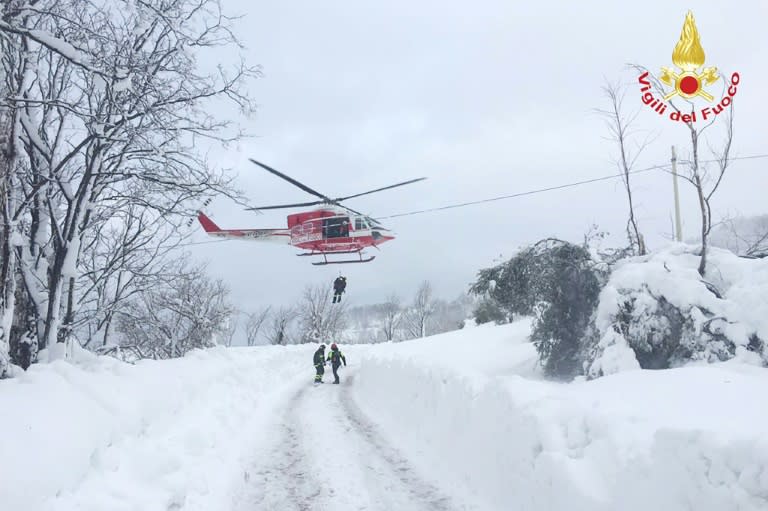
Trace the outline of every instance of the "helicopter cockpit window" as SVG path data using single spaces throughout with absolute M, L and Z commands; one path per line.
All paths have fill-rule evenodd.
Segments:
M 323 230 L 325 238 L 349 237 L 349 219 L 345 217 L 338 217 L 336 218 L 323 219 Z

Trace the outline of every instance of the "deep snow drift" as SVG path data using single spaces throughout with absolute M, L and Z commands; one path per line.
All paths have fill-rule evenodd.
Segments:
M 598 376 L 640 367 L 653 368 L 681 366 L 692 360 L 711 362 L 735 358 L 759 364 L 768 361 L 768 270 L 768 259 L 751 259 L 741 258 L 728 251 L 715 248 L 710 249 L 705 277 L 698 275 L 699 248 L 690 245 L 674 244 L 647 256 L 629 258 L 620 262 L 612 272 L 606 286 L 602 289 L 595 319 L 598 342 L 587 368 L 589 375 Z
M 768 438 L 764 435 L 768 409 L 762 398 L 768 390 L 768 370 L 736 362 L 659 371 L 630 371 L 590 381 L 561 384 L 530 378 L 532 347 L 522 342 L 526 331 L 518 324 L 502 327 L 482 327 L 399 346 L 386 346 L 371 351 L 362 364 L 353 389 L 363 410 L 414 460 L 420 470 L 428 471 L 461 499 L 477 503 L 479 509 L 682 510 L 768 509 Z
M 193 352 L 183 359 L 159 362 L 144 361 L 132 366 L 107 357 L 92 357 L 76 366 L 62 361 L 36 365 L 17 378 L 0 381 L 0 410 L 15 410 L 13 415 L 2 414 L 0 421 L 0 509 L 6 511 L 69 510 L 217 510 L 243 478 L 240 468 L 250 461 L 250 451 L 260 439 L 258 433 L 278 401 L 285 399 L 286 384 L 306 370 L 301 357 L 285 355 L 300 350 L 265 347 L 257 350 L 219 348 Z
M 19 378 L 0 382 L 0 409 L 19 411 L 3 418 L 0 439 L 0 507 L 4 510 L 151 510 L 366 509 L 589 510 L 638 509 L 755 510 L 768 508 L 768 443 L 766 439 L 768 370 L 735 362 L 660 371 L 629 371 L 586 382 L 559 384 L 539 379 L 533 347 L 525 341 L 530 325 L 524 321 L 510 325 L 473 327 L 413 342 L 342 347 L 350 363 L 342 373 L 342 384 L 312 387 L 311 346 L 216 349 L 193 353 L 181 360 L 126 365 L 106 358 L 93 358 L 77 366 L 61 362 L 36 366 Z

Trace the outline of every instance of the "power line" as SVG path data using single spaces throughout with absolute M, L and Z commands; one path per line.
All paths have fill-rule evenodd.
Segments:
M 578 186 L 603 181 L 624 177 L 625 173 L 619 173 L 601 177 L 522 192 L 467 202 L 419 210 L 379 217 L 375 219 L 381 220 L 432 212 L 458 208 L 485 203 L 531 195 Z M 669 173 L 669 164 L 663 164 L 630 171 L 629 174 L 638 174 L 658 170 Z M 217 240 L 196 242 L 174 245 L 179 247 L 215 243 L 219 243 L 232 240 L 227 238 Z M 730 161 L 768 158 L 768 154 L 753 155 L 734 157 L 729 158 Z M 699 160 L 699 163 L 709 163 L 719 161 L 716 159 Z M 685 163 L 691 163 L 687 160 L 678 160 L 678 162 Z
M 394 218 L 450 209 L 491 202 L 563 189 L 601 181 L 609 180 L 624 177 L 624 173 L 610 175 L 556 186 L 555 186 L 484 199 L 432 208 L 378 217 L 376 219 L 381 220 Z M 627 174 L 637 174 L 657 170 L 668 172 L 669 164 L 664 164 L 631 171 Z M 768 158 L 768 154 L 760 154 L 747 156 L 729 158 L 729 160 L 736 160 Z M 711 160 L 699 160 L 700 163 L 717 162 L 716 158 Z M 680 162 L 686 162 L 684 159 Z
M 738 160 L 755 159 L 768 158 L 768 154 L 758 154 L 756 155 L 752 155 L 736 157 L 729 157 L 728 160 Z M 704 163 L 720 161 L 717 159 L 711 159 L 709 160 L 699 160 L 700 163 Z M 678 160 L 686 163 L 690 163 L 690 160 Z
M 182 243 L 177 243 L 166 245 L 162 245 L 148 249 L 143 249 L 149 251 L 172 249 L 190 246 L 215 243 L 219 243 L 227 241 L 231 241 L 231 239 L 219 239 L 207 241 L 194 242 Z
M 614 179 L 625 176 L 625 173 L 620 173 L 561 185 L 532 190 L 506 195 L 473 201 L 420 210 L 413 211 L 386 216 L 376 218 L 380 220 L 444 210 L 491 202 L 524 196 L 542 193 L 602 181 Z M 669 165 L 656 165 L 647 168 L 630 171 L 629 174 L 637 174 L 651 171 L 661 169 Z
M 230 240 L 225 238 L 225 239 L 212 240 L 210 241 L 192 242 L 185 244 L 179 246 L 185 246 L 198 245 L 214 243 L 220 243 L 225 241 L 229 241 Z

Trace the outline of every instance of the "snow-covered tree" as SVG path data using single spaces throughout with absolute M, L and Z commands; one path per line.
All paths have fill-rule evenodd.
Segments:
M 536 301 L 533 289 L 537 277 L 532 259 L 527 251 L 521 251 L 507 261 L 489 268 L 478 270 L 477 279 L 470 287 L 470 293 L 484 297 L 492 302 L 503 310 L 507 316 L 520 315 L 532 315 Z
M 497 302 L 492 298 L 488 296 L 484 296 L 478 303 L 473 312 L 474 319 L 479 324 L 481 324 L 493 322 L 497 324 L 501 324 L 507 322 L 509 319 L 507 314 Z
M 382 325 L 381 329 L 385 340 L 390 341 L 395 340 L 401 323 L 403 319 L 403 312 L 400 299 L 396 294 L 391 294 L 383 305 L 383 311 Z
M 246 314 L 245 331 L 247 346 L 253 346 L 257 344 L 259 334 L 265 322 L 269 319 L 271 311 L 271 307 L 267 306 L 261 308 L 254 313 L 250 313 Z
M 73 330 L 84 346 L 91 349 L 111 344 L 114 331 L 113 322 L 115 315 L 126 301 L 137 295 L 157 286 L 162 286 L 176 270 L 175 253 L 178 249 L 181 239 L 175 228 L 155 212 L 137 205 L 129 205 L 119 211 L 109 213 L 109 218 L 94 221 L 93 225 L 99 225 L 100 229 L 89 229 L 84 236 L 81 256 L 78 263 L 79 274 L 76 292 L 78 298 L 75 305 L 77 315 L 73 325 Z
M 239 327 L 239 314 L 232 312 L 228 317 L 226 321 L 222 330 L 222 344 L 228 347 L 232 347 L 234 339 Z
M 308 285 L 305 289 L 300 306 L 301 336 L 302 342 L 308 343 L 335 342 L 346 324 L 346 303 L 332 303 L 332 289 L 326 285 L 320 284 L 318 285 Z
M 15 249 L 20 237 L 16 231 L 14 213 L 17 207 L 17 180 L 16 173 L 19 157 L 20 109 L 7 99 L 19 96 L 28 83 L 32 65 L 29 57 L 28 48 L 24 39 L 4 29 L 8 22 L 21 17 L 20 7 L 26 3 L 19 0 L 11 0 L 0 4 L 0 213 L 2 222 L 0 233 L 0 379 L 9 375 L 11 356 L 10 350 L 13 320 L 16 312 L 15 307 L 17 283 L 17 260 Z
M 430 320 L 435 312 L 435 302 L 432 287 L 429 281 L 423 281 L 418 288 L 413 301 L 406 314 L 405 321 L 405 325 L 411 338 L 427 337 L 428 333 Z
M 290 343 L 291 337 L 290 333 L 292 324 L 296 316 L 295 310 L 291 307 L 280 307 L 271 314 L 271 318 L 267 326 L 266 337 L 270 344 L 277 345 L 286 345 Z
M 733 106 L 726 106 L 722 113 L 714 116 L 711 121 L 703 122 L 697 125 L 693 122 L 681 123 L 686 127 L 689 140 L 689 157 L 685 160 L 680 160 L 680 177 L 692 185 L 696 192 L 701 220 L 700 227 L 700 240 L 701 246 L 698 272 L 703 277 L 706 273 L 709 239 L 713 224 L 712 202 L 714 196 L 721 185 L 724 177 L 731 163 L 731 153 L 734 131 L 734 117 Z M 713 162 L 708 162 L 702 158 L 702 143 L 707 141 L 706 137 L 713 125 L 722 126 L 721 138 L 716 145 L 710 141 L 710 148 L 713 158 Z M 659 79 L 642 66 L 634 66 L 648 81 L 655 93 L 663 97 L 666 93 L 661 83 L 661 78 L 669 82 L 670 77 L 663 73 Z M 691 100 L 668 100 L 669 108 L 682 115 L 690 115 L 695 112 L 696 106 Z M 731 80 L 735 78 L 738 84 L 738 73 L 730 77 L 722 76 L 722 95 L 731 101 L 731 97 L 726 94 Z M 684 29 L 683 36 L 692 38 L 685 43 L 692 46 L 700 44 L 694 26 L 693 31 Z
M 729 218 L 714 226 L 710 237 L 712 246 L 727 249 L 740 256 L 757 258 L 768 257 L 768 215 L 761 215 L 757 216 Z
M 638 158 L 649 143 L 649 138 L 635 144 L 631 144 L 636 134 L 633 125 L 638 113 L 626 114 L 624 106 L 624 100 L 626 93 L 626 87 L 622 87 L 618 84 L 606 83 L 602 88 L 604 95 L 608 101 L 609 105 L 607 109 L 598 109 L 597 112 L 604 118 L 609 134 L 609 138 L 616 144 L 618 152 L 615 162 L 621 175 L 628 202 L 627 234 L 630 248 L 635 255 L 646 255 L 646 250 L 645 242 L 638 225 L 638 221 L 635 209 L 630 176 Z
M 230 319 L 235 311 L 228 301 L 228 290 L 221 281 L 215 281 L 206 276 L 204 266 L 191 266 L 184 258 L 177 261 L 177 270 L 163 285 L 148 289 L 132 297 L 118 312 L 116 329 L 120 336 L 121 350 L 132 352 L 136 358 L 174 358 L 182 356 L 192 349 L 215 346 L 227 332 Z
M 465 320 L 471 316 L 471 312 L 474 307 L 474 300 L 466 294 L 462 294 L 453 300 L 435 299 L 434 306 L 434 311 L 430 323 L 430 335 L 453 331 L 463 327 Z
M 535 316 L 531 340 L 535 344 L 546 375 L 558 378 L 571 378 L 581 371 L 585 333 L 591 316 L 597 305 L 599 293 L 604 276 L 585 248 L 565 241 L 554 239 L 546 239 L 520 251 L 507 262 L 480 271 L 478 279 L 471 288 L 475 293 L 486 293 L 504 310 L 510 313 Z
M 39 348 L 68 342 L 79 325 L 78 306 L 93 299 L 78 294 L 94 286 L 93 272 L 84 280 L 82 260 L 92 258 L 86 250 L 104 251 L 103 244 L 88 245 L 104 227 L 124 221 L 120 213 L 133 207 L 155 212 L 154 223 L 163 220 L 177 225 L 205 199 L 215 193 L 233 194 L 225 177 L 210 167 L 201 150 L 200 140 L 227 142 L 240 136 L 230 123 L 206 112 L 223 110 L 223 99 L 247 113 L 255 106 L 243 91 L 248 78 L 256 76 L 257 70 L 240 63 L 227 72 L 223 66 L 210 72 L 199 67 L 197 58 L 212 47 L 238 47 L 218 0 L 141 0 L 129 3 L 94 0 L 40 0 L 4 3 L 0 28 L 5 82 L 0 104 L 13 120 L 5 161 L 3 208 L 5 214 L 1 242 L 6 245 L 2 268 L 10 267 L 3 281 L 2 297 L 11 297 L 16 256 L 28 297 L 34 306 L 36 334 L 29 347 L 33 360 Z M 9 318 L 10 302 L 2 304 L 1 318 Z M 11 244 L 12 230 L 21 236 L 20 242 Z M 108 327 L 110 319 L 103 317 L 97 321 Z M 122 275 L 111 266 L 111 275 Z M 92 333 L 101 327 L 88 325 Z
M 9 374 L 10 362 L 10 339 L 15 301 L 15 278 L 16 262 L 11 238 L 13 231 L 10 215 L 12 207 L 10 203 L 11 196 L 8 192 L 13 186 L 12 174 L 13 162 L 13 137 L 6 135 L 11 133 L 11 126 L 13 122 L 13 117 L 10 110 L 0 105 L 0 211 L 2 226 L 0 233 L 0 378 L 4 378 Z M 0 95 L 8 89 L 4 80 L 0 84 Z M 0 37 L 0 51 L 4 50 L 2 40 Z

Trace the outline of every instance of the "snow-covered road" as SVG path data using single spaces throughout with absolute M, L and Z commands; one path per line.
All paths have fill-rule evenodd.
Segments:
M 245 511 L 290 510 L 506 511 L 609 510 L 706 511 L 768 509 L 768 444 L 764 432 L 768 411 L 762 399 L 768 389 L 768 370 L 735 362 L 662 371 L 630 371 L 594 380 L 564 384 L 545 381 L 537 374 L 535 350 L 526 340 L 529 324 L 470 328 L 413 342 L 343 347 L 350 366 L 341 371 L 342 384 L 312 385 L 312 345 L 219 349 L 194 352 L 178 360 L 127 365 L 105 357 L 35 366 L 17 378 L 0 382 L 0 410 L 16 410 L 0 420 L 0 511 Z
M 382 437 L 372 422 L 360 411 L 350 391 L 355 379 L 353 368 L 345 373 L 342 385 L 325 384 L 317 386 L 307 385 L 305 378 L 280 414 L 280 420 L 274 425 L 271 444 L 264 454 L 257 456 L 247 478 L 249 482 L 235 506 L 236 511 L 266 511 L 278 509 L 287 511 L 322 510 L 334 511 L 361 510 L 378 511 L 416 509 L 428 511 L 448 511 L 468 508 L 457 507 L 435 487 L 414 471 L 409 461 Z

